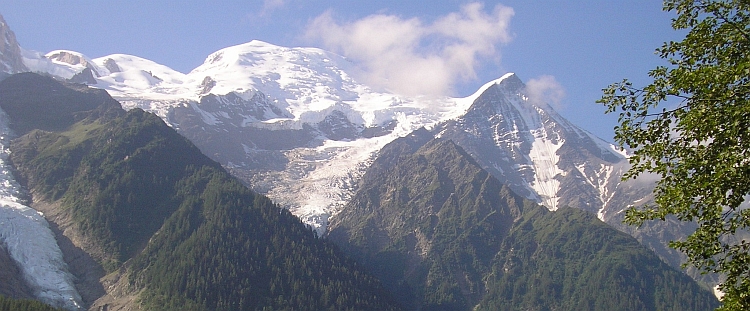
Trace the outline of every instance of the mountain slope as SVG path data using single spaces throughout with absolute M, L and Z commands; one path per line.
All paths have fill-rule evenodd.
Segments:
M 435 136 L 454 141 L 471 155 L 482 167 L 516 192 L 545 206 L 552 211 L 564 205 L 595 213 L 599 219 L 635 237 L 658 254 L 664 261 L 677 268 L 686 260 L 684 255 L 668 246 L 669 241 L 684 238 L 692 231 L 692 225 L 673 221 L 663 222 L 651 222 L 640 228 L 629 227 L 623 223 L 624 210 L 630 206 L 649 203 L 655 180 L 648 176 L 634 180 L 622 181 L 622 176 L 629 167 L 625 152 L 568 122 L 546 104 L 528 96 L 526 87 L 516 75 L 509 74 L 482 87 L 473 103 L 463 116 L 439 123 L 432 130 Z M 692 277 L 711 286 L 716 283 L 716 275 L 702 275 L 691 269 L 687 270 Z
M 665 261 L 677 266 L 683 261 L 679 253 L 667 247 L 667 239 L 685 237 L 685 228 L 657 224 L 645 230 L 629 228 L 621 224 L 622 210 L 629 205 L 647 203 L 652 186 L 647 180 L 622 183 L 620 177 L 627 167 L 625 157 L 607 143 L 571 124 L 544 103 L 529 97 L 522 82 L 510 73 L 483 86 L 473 95 L 463 98 L 406 97 L 370 87 L 358 81 L 358 68 L 341 56 L 315 48 L 286 48 L 258 41 L 253 41 L 220 50 L 208 56 L 202 65 L 188 73 L 182 73 L 152 61 L 131 55 L 115 54 L 93 59 L 74 51 L 55 51 L 45 54 L 20 49 L 26 69 L 82 82 L 109 91 L 127 109 L 139 108 L 156 114 L 254 190 L 270 197 L 322 234 L 325 230 L 329 217 L 338 213 L 353 195 L 364 171 L 384 145 L 421 127 L 436 128 L 435 135 L 448 137 L 473 156 L 480 166 L 517 192 L 552 209 L 567 205 L 597 213 L 597 217 L 629 233 L 656 250 Z
M 533 309 L 535 305 L 552 310 L 712 310 L 718 306 L 718 302 L 708 290 L 704 289 L 686 275 L 662 262 L 653 252 L 642 246 L 635 239 L 603 223 L 592 214 L 571 208 L 563 208 L 557 211 L 526 215 L 514 226 L 497 257 L 492 276 L 487 277 L 487 282 L 494 284 L 479 305 L 479 310 Z
M 27 191 L 15 180 L 16 173 L 9 162 L 10 153 L 10 140 L 16 135 L 9 127 L 8 117 L 3 111 L 0 116 L 0 185 L 0 243 L 4 246 L 13 262 L 18 269 L 19 275 L 5 279 L 6 285 L 13 286 L 10 291 L 26 289 L 29 298 L 36 298 L 48 304 L 69 309 L 77 309 L 83 302 L 75 284 L 75 279 L 71 274 L 56 240 L 54 229 L 37 210 L 31 209 Z M 9 78 L 0 83 L 0 106 L 8 102 L 7 99 L 16 93 L 4 86 L 13 85 L 15 78 Z M 5 266 L 4 272 L 13 274 L 13 267 Z M 28 74 L 19 74 L 19 78 L 27 77 Z
M 156 114 L 254 189 L 271 197 L 322 232 L 328 216 L 336 213 L 351 196 L 361 175 L 380 148 L 391 141 L 421 127 L 436 128 L 436 132 L 454 141 L 473 156 L 484 169 L 519 193 L 552 209 L 567 205 L 597 213 L 599 218 L 606 221 L 650 192 L 649 186 L 621 183 L 620 178 L 627 161 L 622 153 L 609 144 L 571 124 L 546 104 L 528 96 L 525 86 L 517 76 L 508 74 L 485 85 L 473 95 L 463 98 L 406 97 L 370 87 L 358 81 L 358 68 L 340 55 L 314 48 L 286 48 L 259 41 L 252 41 L 217 51 L 208 56 L 203 64 L 186 74 L 136 56 L 117 54 L 91 59 L 80 53 L 60 50 L 24 59 L 29 67 L 68 79 L 76 75 L 99 88 L 106 89 L 128 109 L 139 108 Z
M 45 304 L 38 301 L 23 299 L 14 299 L 5 297 L 0 294 L 0 311 L 49 311 L 64 310 L 62 309 L 57 309 Z
M 24 63 L 20 47 L 13 32 L 9 27 L 1 15 L 0 16 L 0 72 L 7 73 L 14 73 L 23 72 L 28 70 Z
M 622 182 L 621 178 L 628 166 L 625 154 L 610 144 L 571 124 L 546 104 L 528 96 L 523 82 L 514 74 L 508 74 L 481 87 L 476 93 L 464 98 L 409 98 L 370 88 L 356 81 L 356 69 L 337 55 L 316 49 L 279 47 L 255 41 L 218 51 L 207 58 L 203 66 L 187 74 L 182 74 L 158 64 L 132 56 L 118 55 L 72 63 L 96 63 L 100 74 L 96 86 L 110 91 L 129 109 L 137 107 L 155 113 L 247 185 L 271 198 L 323 234 L 331 216 L 339 212 L 352 197 L 365 170 L 384 145 L 421 127 L 431 128 L 435 136 L 450 139 L 467 151 L 482 167 L 514 191 L 551 209 L 569 206 L 596 213 L 599 218 L 636 237 L 651 247 L 666 261 L 677 267 L 685 259 L 669 247 L 663 237 L 682 238 L 688 230 L 685 226 L 655 225 L 647 230 L 629 228 L 621 223 L 623 210 L 630 205 L 647 203 L 653 185 L 647 180 Z
M 69 83 L 61 83 L 52 78 L 41 79 L 37 74 L 23 73 L 3 81 L 0 97 L 0 106 L 9 117 L 9 127 L 18 135 L 22 135 L 33 129 L 38 129 L 46 131 L 59 131 L 67 128 L 85 116 L 82 112 L 93 110 L 101 106 L 104 110 L 119 107 L 119 103 L 107 94 L 104 90 L 88 88 L 84 85 Z M 34 85 L 38 88 L 30 87 Z
M 254 41 L 213 52 L 201 66 L 186 74 L 136 56 L 117 54 L 91 59 L 73 51 L 56 51 L 34 57 L 30 54 L 25 60 L 29 68 L 69 79 L 75 78 L 98 88 L 105 89 L 127 109 L 140 108 L 158 115 L 168 124 L 190 139 L 205 153 L 220 163 L 255 190 L 268 195 L 323 233 L 329 215 L 336 213 L 351 195 L 357 180 L 373 156 L 384 144 L 417 128 L 459 115 L 470 101 L 448 98 L 404 97 L 381 90 L 375 90 L 357 81 L 357 69 L 347 60 L 336 54 L 313 48 L 285 48 L 258 41 Z
M 128 109 L 139 108 L 155 113 L 258 192 L 267 194 L 323 233 L 328 216 L 338 212 L 351 196 L 364 169 L 383 145 L 421 127 L 432 127 L 439 123 L 437 132 L 453 140 L 474 156 L 483 167 L 515 191 L 552 209 L 567 205 L 599 213 L 601 219 L 606 220 L 648 193 L 648 188 L 621 184 L 620 177 L 626 162 L 623 155 L 607 143 L 572 125 L 546 105 L 526 97 L 523 83 L 511 73 L 484 86 L 474 94 L 465 98 L 406 97 L 371 88 L 357 81 L 358 69 L 339 55 L 313 48 L 285 48 L 258 41 L 253 41 L 220 50 L 208 56 L 203 64 L 186 74 L 138 57 L 118 54 L 92 59 L 70 51 L 56 51 L 44 57 L 67 71 L 82 73 L 85 68 L 92 71 L 96 87 L 106 89 Z
M 9 93 L 18 94 L 38 93 L 38 98 L 47 98 L 46 109 L 37 110 L 44 103 L 33 98 L 25 102 L 23 97 L 1 100 L 0 105 L 7 108 L 11 123 L 30 131 L 11 144 L 13 162 L 31 191 L 35 206 L 45 208 L 45 213 L 74 245 L 83 250 L 109 273 L 98 281 L 107 292 L 102 297 L 89 297 L 85 302 L 93 308 L 125 309 L 196 310 L 279 309 L 312 310 L 328 309 L 387 310 L 397 309 L 378 282 L 326 241 L 320 239 L 294 216 L 279 208 L 268 199 L 254 193 L 224 171 L 219 164 L 202 155 L 197 148 L 155 116 L 138 109 L 126 112 L 106 101 L 90 110 L 66 111 L 76 121 L 66 127 L 61 121 L 53 131 L 42 131 L 29 126 L 36 120 L 48 120 L 53 112 L 61 120 L 71 120 L 59 112 L 75 103 L 95 102 L 101 94 L 82 90 L 41 76 L 27 74 L 17 79 L 30 79 L 33 83 L 15 84 L 13 75 L 0 86 L 28 88 Z M 21 106 L 41 114 L 20 125 L 15 117 L 32 115 Z
M 623 209 L 625 205 L 609 207 L 610 203 L 619 195 L 620 180 L 627 159 L 611 145 L 571 124 L 550 107 L 527 96 L 523 82 L 515 75 L 507 75 L 502 78 L 486 85 L 466 113 L 458 118 L 441 123 L 433 130 L 441 137 L 453 140 L 473 156 L 484 169 L 519 193 L 542 204 L 552 210 L 566 205 L 597 213 L 603 221 Z M 642 198 L 647 192 L 633 195 L 633 200 Z
M 450 141 L 442 141 L 420 146 L 422 140 L 430 138 L 425 131 L 419 131 L 386 146 L 363 178 L 363 183 L 352 200 L 332 222 L 328 237 L 379 275 L 385 284 L 401 295 L 402 300 L 410 309 L 439 310 L 461 310 L 477 303 L 485 290 L 481 277 L 488 272 L 492 259 L 512 223 L 531 202 L 522 200 L 477 166 L 474 162 Z M 407 155 L 391 155 L 403 152 Z
M 604 224 L 593 215 L 578 209 L 561 208 L 554 213 L 519 196 L 481 168 L 466 152 L 449 140 L 433 139 L 428 131 L 422 130 L 388 144 L 364 175 L 359 189 L 350 202 L 331 222 L 328 237 L 361 262 L 380 278 L 410 310 L 654 310 L 658 309 L 709 310 L 718 304 L 712 295 L 682 273 L 670 267 L 632 238 Z

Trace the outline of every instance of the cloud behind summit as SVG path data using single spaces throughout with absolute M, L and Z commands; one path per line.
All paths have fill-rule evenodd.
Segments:
M 455 83 L 475 79 L 477 69 L 484 61 L 500 61 L 500 46 L 513 40 L 508 26 L 514 13 L 513 8 L 497 5 L 489 12 L 482 3 L 470 3 L 461 7 L 460 11 L 447 14 L 428 22 L 418 18 L 404 18 L 395 15 L 381 14 L 370 15 L 354 21 L 342 22 L 337 21 L 332 10 L 318 16 L 310 22 L 305 37 L 310 40 L 322 44 L 325 48 L 344 55 L 360 65 L 364 71 L 363 77 L 366 83 L 405 95 L 425 94 L 430 95 L 445 95 L 452 94 Z

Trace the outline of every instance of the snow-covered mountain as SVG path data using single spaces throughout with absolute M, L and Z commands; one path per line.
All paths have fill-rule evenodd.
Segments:
M 487 84 L 480 91 L 473 104 L 463 116 L 443 122 L 434 129 L 438 136 L 452 140 L 472 155 L 482 167 L 515 191 L 554 210 L 562 206 L 570 206 L 596 213 L 601 220 L 607 221 L 631 204 L 647 195 L 651 189 L 620 181 L 627 168 L 627 156 L 625 152 L 567 121 L 548 105 L 528 97 L 524 83 L 515 75 L 507 75 L 502 78 Z
M 27 51 L 26 66 L 32 70 L 45 72 L 107 90 L 127 108 L 139 108 L 154 112 L 254 189 L 268 195 L 322 232 L 330 215 L 335 214 L 351 195 L 358 179 L 374 155 L 383 145 L 418 128 L 435 128 L 437 134 L 452 139 L 472 154 L 483 167 L 522 194 L 554 210 L 564 204 L 596 212 L 604 221 L 645 195 L 643 191 L 624 190 L 620 178 L 626 166 L 625 155 L 613 146 L 570 123 L 548 106 L 526 97 L 522 81 L 512 73 L 486 84 L 473 95 L 463 98 L 435 97 L 407 97 L 370 87 L 357 81 L 358 69 L 342 56 L 315 48 L 286 48 L 258 41 L 251 42 L 223 49 L 208 56 L 203 64 L 186 74 L 135 56 L 118 54 L 92 59 L 74 51 L 54 51 L 35 58 Z
M 6 46 L 0 45 L 0 59 L 5 66 L 0 71 L 11 73 L 27 70 L 46 73 L 106 90 L 127 109 L 139 108 L 155 113 L 253 189 L 267 195 L 322 233 L 330 216 L 337 213 L 353 194 L 361 175 L 384 145 L 421 127 L 429 128 L 434 135 L 450 139 L 467 151 L 484 168 L 515 191 L 554 210 L 565 204 L 597 213 L 598 217 L 622 229 L 620 212 L 629 205 L 643 202 L 651 187 L 637 182 L 623 183 L 619 180 L 627 167 L 626 155 L 610 144 L 567 121 L 550 107 L 527 96 L 523 82 L 515 75 L 510 73 L 486 84 L 472 95 L 464 98 L 404 96 L 360 83 L 358 68 L 342 56 L 316 48 L 288 48 L 257 41 L 226 48 L 209 55 L 203 64 L 188 73 L 182 73 L 155 62 L 132 55 L 116 54 L 92 59 L 79 52 L 60 50 L 44 54 L 20 48 L 5 23 L 0 20 L 0 35 L 5 37 Z
M 314 48 L 285 48 L 258 41 L 226 48 L 211 54 L 201 66 L 186 74 L 138 57 L 119 54 L 93 59 L 74 51 L 54 51 L 39 57 L 26 59 L 29 68 L 85 83 L 105 89 L 128 109 L 139 108 L 155 113 L 256 190 L 268 195 L 322 232 L 330 215 L 346 202 L 359 176 L 377 150 L 387 143 L 416 129 L 460 116 L 471 104 L 472 98 L 403 97 L 383 90 L 375 90 L 357 81 L 357 69 L 342 56 Z

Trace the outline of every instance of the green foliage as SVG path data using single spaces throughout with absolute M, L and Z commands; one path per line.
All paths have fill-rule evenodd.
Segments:
M 750 310 L 750 242 L 737 236 L 750 229 L 750 210 L 740 207 L 750 193 L 750 97 L 750 5 L 747 1 L 685 0 L 667 0 L 663 9 L 678 13 L 671 23 L 674 29 L 688 31 L 683 41 L 666 43 L 656 51 L 669 62 L 669 66 L 661 66 L 649 72 L 654 81 L 639 90 L 626 80 L 609 86 L 600 102 L 608 107 L 607 113 L 619 112 L 619 125 L 615 129 L 617 143 L 634 148 L 634 155 L 630 160 L 632 167 L 625 177 L 632 178 L 644 173 L 653 173 L 661 177 L 655 189 L 655 205 L 627 211 L 626 222 L 639 225 L 650 219 L 665 219 L 672 214 L 680 221 L 697 222 L 698 228 L 684 240 L 674 241 L 670 244 L 687 255 L 689 264 L 705 272 L 716 272 L 727 279 L 719 287 L 725 293 L 722 310 Z M 660 105 L 670 107 L 658 109 Z
M 48 201 L 59 201 L 62 207 L 69 210 L 78 230 L 87 237 L 97 242 L 103 251 L 112 256 L 104 265 L 110 272 L 141 249 L 162 223 L 175 209 L 178 204 L 172 194 L 175 190 L 175 184 L 193 173 L 196 167 L 205 166 L 220 167 L 199 152 L 193 145 L 170 129 L 156 116 L 137 109 L 109 116 L 89 118 L 77 123 L 64 132 L 45 132 L 36 130 L 15 141 L 12 146 L 13 154 L 11 158 L 23 176 L 27 177 L 29 186 L 36 195 Z
M 490 289 L 476 310 L 709 310 L 719 305 L 710 292 L 702 289 L 687 276 L 664 263 L 653 253 L 641 245 L 632 237 L 620 232 L 600 221 L 592 214 L 574 208 L 563 208 L 551 213 L 540 208 L 527 210 L 523 217 L 513 228 L 496 258 L 490 275 L 486 277 Z
M 0 295 L 0 311 L 60 311 L 63 309 L 58 309 L 50 306 L 41 302 L 33 300 L 19 299 L 13 299 Z
M 314 232 L 287 211 L 280 208 L 264 197 L 254 194 L 240 183 L 222 171 L 205 168 L 181 183 L 181 189 L 192 189 L 178 194 L 181 205 L 167 221 L 143 253 L 134 260 L 132 270 L 141 272 L 130 276 L 134 284 L 148 284 L 142 298 L 144 306 L 150 310 L 358 310 L 392 310 L 396 309 L 377 280 L 365 273 L 330 244 L 317 238 Z

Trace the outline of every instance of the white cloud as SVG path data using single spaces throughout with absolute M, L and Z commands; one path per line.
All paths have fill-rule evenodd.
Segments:
M 477 78 L 475 70 L 484 59 L 499 59 L 498 45 L 510 42 L 509 23 L 514 13 L 512 9 L 498 4 L 490 13 L 485 12 L 483 4 L 471 3 L 462 6 L 460 11 L 443 16 L 430 23 L 426 23 L 418 18 L 403 18 L 398 16 L 382 14 L 371 15 L 349 23 L 338 23 L 330 11 L 319 16 L 310 23 L 306 35 L 308 39 L 319 42 L 326 48 L 348 57 L 363 67 L 365 73 L 364 78 L 367 83 L 402 94 L 413 95 L 419 94 L 442 95 L 452 92 L 452 87 L 459 79 L 464 80 Z
M 281 7 L 285 5 L 286 4 L 286 0 L 264 0 L 263 3 L 263 7 L 260 14 L 261 16 L 269 13 L 276 9 Z
M 547 75 L 543 75 L 538 78 L 530 79 L 526 84 L 526 94 L 531 102 L 538 105 L 550 105 L 555 109 L 559 109 L 563 108 L 561 104 L 564 97 L 565 97 L 566 93 L 564 89 L 556 80 L 553 76 Z

